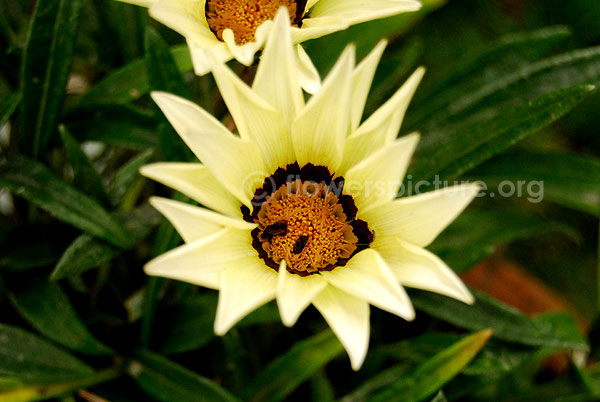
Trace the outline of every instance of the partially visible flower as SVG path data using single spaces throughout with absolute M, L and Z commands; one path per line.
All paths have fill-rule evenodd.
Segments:
M 233 134 L 207 112 L 187 100 L 165 93 L 151 94 L 173 126 L 202 163 L 160 163 L 143 167 L 143 174 L 188 195 L 207 209 L 153 196 L 151 203 L 171 221 L 186 243 L 146 264 L 146 274 L 177 279 L 220 291 L 214 331 L 221 336 L 248 313 L 276 297 L 283 323 L 291 327 L 311 303 L 318 309 L 346 349 L 354 369 L 359 369 L 365 357 L 369 339 L 369 303 L 410 321 L 416 314 L 402 285 L 433 291 L 471 304 L 473 298 L 459 278 L 439 258 L 424 249 L 461 212 L 479 191 L 478 185 L 466 184 L 406 198 L 395 199 L 419 137 L 417 133 L 396 139 L 407 106 L 424 72 L 420 67 L 388 101 L 361 124 L 366 97 L 386 43 L 382 42 L 356 67 L 353 45 L 345 50 L 317 93 L 306 104 L 299 83 L 287 13 L 281 11 L 276 18 L 251 88 L 223 64 L 215 60 L 212 72 L 239 133 Z
M 246 0 L 120 0 L 122 1 L 148 7 L 151 16 L 184 36 L 188 41 L 196 74 L 203 75 L 209 72 L 211 67 L 206 54 L 207 50 L 221 63 L 234 58 L 244 65 L 252 64 L 256 52 L 263 47 L 268 34 L 270 24 L 280 6 L 287 7 L 293 26 L 292 35 L 294 43 L 299 43 L 345 29 L 354 24 L 420 9 L 420 3 L 415 0 Z M 307 90 L 316 91 L 318 75 L 310 60 L 301 47 L 297 47 L 297 57 L 303 64 L 302 78 Z

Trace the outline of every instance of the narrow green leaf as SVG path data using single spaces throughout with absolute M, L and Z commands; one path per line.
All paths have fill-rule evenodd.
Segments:
M 150 162 L 154 151 L 150 149 L 141 153 L 119 168 L 115 174 L 114 180 L 109 191 L 109 196 L 113 205 L 119 204 L 119 202 L 136 179 L 140 178 L 139 169 Z
M 343 348 L 341 344 L 331 331 L 327 330 L 296 344 L 284 354 L 275 359 L 272 363 L 250 383 L 244 392 L 245 400 L 254 402 L 263 401 L 281 401 L 291 394 L 296 388 L 333 359 L 343 353 Z
M 167 402 L 184 402 L 188 401 L 197 402 L 238 402 L 239 400 L 217 384 L 204 377 L 198 375 L 175 363 L 159 355 L 146 351 L 138 353 L 138 361 L 133 363 L 130 367 L 129 372 L 143 390 L 157 400 Z
M 149 78 L 151 89 L 155 91 L 164 91 L 184 97 L 189 98 L 189 91 L 184 81 L 170 52 L 167 44 L 160 36 L 157 32 L 150 28 L 148 28 L 145 35 L 145 54 L 146 66 Z M 159 126 L 160 148 L 163 153 L 166 160 L 177 161 L 193 160 L 193 155 L 187 146 L 166 119 L 163 114 L 157 106 L 154 107 L 157 114 L 164 123 Z
M 94 200 L 75 189 L 70 185 L 52 174 L 44 165 L 20 156 L 16 156 L 7 163 L 0 167 L 0 184 L 39 207 L 47 211 L 55 217 L 120 247 L 125 248 L 131 246 L 131 239 L 124 227 Z
M 50 277 L 53 281 L 78 274 L 103 264 L 107 263 L 123 252 L 123 248 L 115 246 L 93 237 L 87 234 L 82 234 L 67 248 L 56 265 Z M 152 230 L 160 221 L 160 215 L 148 204 L 146 204 L 129 212 L 120 212 L 116 214 L 118 221 L 129 231 L 129 235 L 132 240 L 132 244 L 137 244 L 148 236 Z
M 150 92 L 150 87 L 149 79 L 146 67 L 146 60 L 140 59 L 128 64 L 120 69 L 115 71 L 109 75 L 102 81 L 93 87 L 81 100 L 77 106 L 80 107 L 98 104 L 113 104 L 111 103 L 123 104 L 131 102 Z M 171 53 L 180 72 L 182 73 L 190 71 L 193 67 L 187 45 L 179 45 L 171 48 Z
M 149 26 L 146 30 L 144 38 L 146 68 L 152 90 L 163 91 L 169 92 L 184 97 L 189 97 L 189 91 L 186 85 L 168 46 L 168 45 L 156 31 Z
M 580 335 L 574 335 L 571 330 L 565 331 L 551 323 L 533 320 L 517 310 L 476 291 L 472 291 L 476 299 L 475 304 L 470 306 L 458 301 L 437 294 L 413 290 L 411 294 L 411 299 L 416 308 L 423 311 L 432 316 L 460 327 L 472 330 L 480 330 L 484 328 L 493 329 L 495 338 L 531 346 L 545 346 L 563 349 L 588 350 L 589 346 L 582 339 Z
M 600 217 L 600 159 L 566 152 L 512 151 L 498 156 L 478 167 L 471 177 L 484 182 L 490 187 L 498 188 L 502 182 L 508 181 L 513 183 L 515 196 L 526 198 L 535 203 L 545 200 L 555 202 L 564 206 L 577 209 Z M 506 187 L 503 191 L 511 191 L 511 187 Z M 523 183 L 518 187 L 519 182 Z
M 433 180 L 437 174 L 441 176 L 441 180 L 451 180 L 470 170 L 516 142 L 548 125 L 569 111 L 594 90 L 593 86 L 586 85 L 557 91 L 539 98 L 526 104 L 501 112 L 480 122 L 464 123 L 448 128 L 445 140 L 425 155 L 421 152 L 420 156 L 409 170 L 410 177 L 414 180 Z
M 73 357 L 69 354 L 38 337 L 17 327 L 10 326 L 5 324 L 0 324 L 0 375 L 31 381 L 50 381 L 79 379 L 87 377 L 94 372 L 90 367 Z
M 311 402 L 333 402 L 335 398 L 335 390 L 333 386 L 329 380 L 326 373 L 324 369 L 321 369 L 311 377 L 310 381 L 311 389 Z
M 420 401 L 430 396 L 438 390 L 461 371 L 477 354 L 483 347 L 492 334 L 492 331 L 488 329 L 471 335 L 464 338 L 423 363 L 409 376 L 401 379 L 375 395 L 369 400 L 375 402 L 392 400 L 401 394 L 403 401 L 412 402 Z
M 159 147 L 159 138 L 157 134 L 157 124 L 153 115 L 143 110 L 129 106 L 112 104 L 114 105 L 98 105 L 85 109 L 77 109 L 67 116 L 65 124 L 73 135 L 80 140 L 92 140 L 112 145 L 139 150 L 145 150 L 149 148 Z
M 369 400 L 369 396 L 382 389 L 407 376 L 411 368 L 408 364 L 400 363 L 384 370 L 371 377 L 368 379 L 356 389 L 349 394 L 340 399 L 339 402 L 363 402 Z
M 516 240 L 532 237 L 551 232 L 562 232 L 578 240 L 578 235 L 575 230 L 565 225 L 554 222 L 531 211 L 518 210 L 514 209 L 500 211 L 488 209 L 484 210 L 476 210 L 470 209 L 461 214 L 428 248 L 438 256 L 458 273 L 463 272 L 489 256 L 495 251 L 498 245 L 512 242 Z
M 74 176 L 74 186 L 80 190 L 96 199 L 106 205 L 109 205 L 108 197 L 100 175 L 87 157 L 81 149 L 81 145 L 74 139 L 64 126 L 60 125 L 59 131 L 66 153 L 67 158 L 73 170 Z
M 116 368 L 91 374 L 85 378 L 74 380 L 66 381 L 48 382 L 40 384 L 19 381 L 15 379 L 7 379 L 4 383 L 0 382 L 0 399 L 5 402 L 19 402 L 40 401 L 59 396 L 80 389 L 92 386 L 109 381 L 118 377 L 122 374 L 122 369 Z
M 21 315 L 36 329 L 50 339 L 74 351 L 92 355 L 106 355 L 112 353 L 111 349 L 99 342 L 86 328 L 60 286 L 56 283 L 47 283 L 40 281 L 29 281 L 25 283 L 16 284 L 10 287 L 11 291 L 10 296 L 13 303 Z
M 333 55 L 339 55 L 347 45 L 349 43 L 354 43 L 356 47 L 359 59 L 364 56 L 383 38 L 393 39 L 405 33 L 417 22 L 431 12 L 443 6 L 447 2 L 444 0 L 421 0 L 422 6 L 420 10 L 416 12 L 405 13 L 391 17 L 368 22 L 351 27 L 345 30 L 334 33 L 326 37 L 306 42 L 303 46 L 305 46 L 313 62 L 322 75 L 332 67 L 336 59 Z
M 30 156 L 37 158 L 43 151 L 49 142 L 56 129 L 59 114 L 65 94 L 68 77 L 70 72 L 82 1 L 78 0 L 38 0 L 31 25 L 27 43 L 25 49 L 21 75 L 21 82 L 23 95 L 21 121 L 21 151 Z
M 535 31 L 505 35 L 499 39 L 471 57 L 466 56 L 464 61 L 458 61 L 457 65 L 422 92 L 421 96 L 417 96 L 407 117 L 406 124 L 412 128 L 420 129 L 432 119 L 440 119 L 440 115 L 452 107 L 453 102 L 464 96 L 477 91 L 481 88 L 526 65 L 529 60 L 535 61 L 553 46 L 569 37 L 571 33 L 567 27 L 560 26 L 546 27 Z
M 0 128 L 4 126 L 4 125 L 13 114 L 16 110 L 21 100 L 21 92 L 16 92 L 8 96 L 3 99 L 0 99 Z
M 217 294 L 211 292 L 203 294 L 196 294 L 180 301 L 162 306 L 157 315 L 157 328 L 160 328 L 160 352 L 167 354 L 176 354 L 200 348 L 216 338 L 213 327 L 217 305 Z M 253 312 L 240 321 L 236 327 L 240 328 L 248 325 L 280 322 L 278 310 L 272 302 Z M 148 286 L 150 290 L 150 281 Z

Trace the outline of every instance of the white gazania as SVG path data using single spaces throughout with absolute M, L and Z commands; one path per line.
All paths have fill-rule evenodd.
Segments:
M 235 135 L 204 110 L 183 98 L 164 93 L 151 94 L 181 137 L 202 163 L 158 163 L 143 167 L 142 173 L 191 197 L 206 208 L 155 197 L 150 202 L 169 219 L 184 239 L 185 244 L 150 261 L 145 268 L 147 274 L 177 279 L 220 291 L 214 330 L 222 336 L 245 315 L 276 297 L 283 323 L 290 327 L 311 303 L 318 309 L 348 352 L 353 369 L 359 369 L 365 357 L 369 338 L 369 303 L 410 321 L 416 315 L 403 286 L 425 289 L 471 303 L 474 299 L 459 278 L 437 257 L 424 249 L 467 205 L 480 190 L 476 185 L 466 184 L 405 198 L 394 199 L 419 138 L 417 133 L 396 139 L 406 108 L 424 72 L 419 68 L 383 106 L 361 123 L 366 97 L 386 43 L 380 43 L 362 62 L 355 66 L 353 46 L 347 47 L 317 93 L 306 104 L 297 77 L 298 73 L 287 15 L 283 11 L 277 15 L 251 88 L 217 60 L 212 67 L 216 82 L 238 129 Z M 301 178 L 332 172 L 333 182 L 322 184 Z M 339 177 L 345 178 L 343 193 L 334 193 Z M 282 179 L 282 174 L 302 170 L 296 179 Z M 310 189 L 308 197 L 299 189 L 303 186 Z
M 294 25 L 292 29 L 292 37 L 295 44 L 299 43 L 345 29 L 354 24 L 420 9 L 420 3 L 416 0 L 228 0 L 119 0 L 147 7 L 152 17 L 178 32 L 186 38 L 189 46 L 196 74 L 203 75 L 209 72 L 211 66 L 207 56 L 208 51 L 219 61 L 224 62 L 234 58 L 244 65 L 252 64 L 256 52 L 263 47 L 269 31 L 271 22 L 280 6 L 287 6 Z M 318 74 L 301 46 L 297 46 L 296 55 L 302 66 L 300 77 L 305 88 L 312 93 L 318 88 Z

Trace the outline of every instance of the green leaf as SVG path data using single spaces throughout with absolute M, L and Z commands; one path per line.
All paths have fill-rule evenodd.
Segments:
M 114 206 L 119 203 L 127 191 L 136 179 L 140 178 L 139 169 L 150 162 L 154 152 L 151 148 L 141 153 L 119 168 L 115 174 L 114 180 L 109 191 L 109 196 Z
M 531 32 L 512 34 L 505 35 L 495 42 L 483 48 L 483 52 L 477 52 L 473 57 L 466 57 L 464 61 L 458 61 L 457 65 L 428 87 L 421 91 L 421 95 L 417 96 L 406 119 L 406 125 L 414 129 L 421 129 L 433 120 L 442 120 L 441 116 L 452 110 L 453 104 L 456 100 L 475 92 L 495 81 L 500 79 L 527 64 L 530 60 L 535 61 L 550 48 L 570 36 L 570 30 L 564 26 L 547 27 Z
M 122 248 L 128 248 L 131 244 L 131 239 L 124 227 L 95 201 L 52 174 L 44 165 L 20 156 L 15 156 L 7 163 L 0 167 L 0 184 L 61 220 L 73 225 L 93 235 L 106 240 Z
M 107 194 L 99 174 L 88 158 L 81 149 L 81 145 L 72 137 L 65 127 L 61 125 L 58 130 L 65 148 L 67 158 L 74 172 L 74 186 L 105 204 L 110 205 Z
M 184 402 L 188 401 L 197 402 L 238 402 L 239 400 L 217 384 L 204 377 L 198 375 L 175 363 L 159 355 L 146 351 L 137 354 L 138 360 L 130 366 L 129 373 L 143 390 L 155 399 L 166 402 Z
M 79 102 L 78 107 L 100 104 L 123 104 L 131 102 L 149 93 L 150 89 L 149 77 L 146 68 L 146 62 L 143 58 L 128 64 L 120 69 L 115 71 L 109 75 L 102 81 L 93 87 Z M 180 72 L 183 73 L 193 69 L 188 47 L 185 45 L 171 47 L 171 53 Z
M 24 54 L 21 75 L 21 81 L 23 97 L 22 101 L 21 128 L 21 151 L 37 159 L 44 150 L 55 131 L 59 113 L 64 99 L 68 77 L 70 72 L 82 1 L 78 0 L 38 0 L 36 6 Z
M 51 382 L 45 382 L 40 384 L 24 382 L 11 378 L 4 378 L 0 379 L 0 399 L 5 402 L 18 402 L 39 401 L 63 395 L 69 392 L 99 384 L 113 379 L 122 375 L 122 370 L 118 368 L 114 369 L 110 369 L 100 372 L 91 374 L 86 378 L 75 380 L 71 380 Z
M 437 391 L 446 383 L 460 372 L 477 354 L 483 347 L 492 334 L 492 330 L 484 330 L 466 337 L 424 362 L 410 375 L 401 379 L 390 386 L 374 395 L 370 400 L 374 402 L 392 400 L 399 395 L 402 395 L 402 400 L 407 402 L 420 401 L 430 396 Z
M 421 310 L 432 316 L 462 328 L 473 330 L 480 330 L 484 328 L 493 329 L 495 338 L 531 346 L 544 346 L 562 349 L 588 350 L 589 346 L 582 339 L 580 335 L 574 335 L 571 330 L 567 331 L 549 323 L 533 320 L 517 310 L 487 296 L 479 292 L 471 290 L 477 300 L 473 306 L 437 294 L 415 290 L 411 292 L 411 300 L 417 309 Z
M 145 50 L 145 59 L 147 72 L 152 90 L 169 92 L 184 97 L 189 97 L 189 91 L 167 44 L 157 32 L 149 26 L 146 30 L 144 38 Z
M 441 176 L 441 180 L 451 180 L 470 170 L 516 142 L 548 125 L 569 111 L 594 90 L 593 86 L 585 85 L 557 91 L 516 107 L 495 114 L 480 122 L 464 122 L 448 128 L 445 134 L 444 142 L 425 154 L 421 151 L 420 155 L 410 169 L 407 179 L 417 180 L 433 180 L 437 175 Z
M 145 150 L 149 148 L 159 147 L 159 138 L 157 134 L 157 123 L 153 115 L 143 110 L 129 106 L 119 105 L 98 105 L 87 109 L 78 109 L 72 112 L 65 123 L 71 133 L 80 140 L 92 140 L 127 148 L 139 150 Z
M 13 114 L 16 110 L 21 100 L 21 92 L 16 92 L 0 100 L 0 127 L 3 127 L 4 125 Z
M 179 302 L 167 304 L 160 309 L 157 316 L 157 328 L 161 328 L 160 351 L 165 354 L 172 354 L 181 353 L 199 348 L 216 338 L 213 328 L 217 305 L 217 294 L 210 292 L 187 297 Z M 273 303 L 269 303 L 253 312 L 240 321 L 236 326 L 237 328 L 255 324 L 275 323 L 280 321 L 278 310 Z
M 419 130 L 424 134 L 418 152 L 426 154 L 437 148 L 440 143 L 444 143 L 447 136 L 457 130 L 462 125 L 485 121 L 507 109 L 542 98 L 555 91 L 564 90 L 571 87 L 589 85 L 598 85 L 600 81 L 600 46 L 575 51 L 555 56 L 532 63 L 522 63 L 503 70 L 495 77 L 488 78 L 487 74 L 477 74 L 484 77 L 471 86 L 452 88 L 445 92 L 456 91 L 456 93 L 440 94 L 434 95 L 436 99 L 446 98 L 447 104 L 435 104 L 430 111 L 422 115 L 417 107 L 416 111 L 408 114 L 406 127 L 411 130 Z M 413 114 L 420 120 L 415 123 L 411 119 Z
M 492 254 L 498 245 L 551 232 L 562 232 L 578 240 L 578 235 L 575 230 L 565 225 L 551 221 L 531 211 L 520 210 L 514 209 L 500 211 L 488 209 L 484 210 L 476 210 L 470 209 L 462 213 L 428 248 L 438 256 L 458 273 L 465 271 Z
M 90 367 L 44 340 L 19 328 L 4 324 L 0 324 L 0 375 L 33 381 L 51 381 L 81 379 L 89 376 L 93 371 Z
M 306 42 L 304 45 L 313 62 L 322 75 L 332 67 L 337 57 L 349 43 L 354 43 L 356 47 L 358 59 L 365 56 L 382 38 L 387 38 L 391 40 L 405 33 L 417 22 L 422 18 L 431 12 L 443 6 L 447 2 L 444 0 L 421 0 L 422 6 L 420 10 L 416 12 L 405 13 L 391 17 L 363 23 L 335 33 L 326 36 L 326 37 Z
M 254 402 L 263 401 L 281 401 L 291 394 L 296 388 L 333 359 L 343 353 L 343 347 L 339 341 L 329 329 L 296 344 L 284 354 L 275 359 L 272 363 L 250 383 L 244 392 L 245 400 Z
M 340 402 L 363 402 L 369 400 L 369 396 L 382 389 L 407 376 L 411 368 L 407 363 L 400 363 L 379 372 L 369 378 L 356 389 L 349 394 L 340 399 Z
M 483 181 L 490 187 L 498 187 L 504 182 L 512 182 L 517 192 L 517 183 L 523 182 L 521 188 L 522 198 L 529 198 L 530 202 L 550 201 L 600 217 L 600 159 L 594 157 L 578 155 L 566 152 L 510 151 L 494 158 L 477 168 L 472 174 L 472 178 Z M 537 197 L 533 197 L 529 188 L 534 185 Z
M 189 98 L 189 91 L 184 81 L 170 52 L 167 44 L 156 31 L 148 28 L 145 35 L 145 60 L 151 88 L 155 91 L 164 91 L 175 94 L 179 96 Z M 157 106 L 154 107 L 157 114 L 163 122 L 159 127 L 160 148 L 163 153 L 166 160 L 175 161 L 180 161 L 193 160 L 193 155 L 187 146 L 166 119 L 163 114 Z
M 111 349 L 99 342 L 87 329 L 80 319 L 61 287 L 56 283 L 47 283 L 40 281 L 27 281 L 27 283 L 16 284 L 10 287 L 11 291 L 10 296 L 13 303 L 21 315 L 36 329 L 50 339 L 72 350 L 91 355 L 106 355 L 112 353 Z
M 86 234 L 83 234 L 76 238 L 73 242 L 65 251 L 56 265 L 50 277 L 52 281 L 79 274 L 85 271 L 103 264 L 107 263 L 123 252 L 123 248 L 112 245 Z M 160 222 L 160 215 L 148 204 L 146 204 L 129 212 L 120 212 L 116 214 L 117 219 L 128 231 L 133 244 L 137 244 L 149 235 L 154 227 Z

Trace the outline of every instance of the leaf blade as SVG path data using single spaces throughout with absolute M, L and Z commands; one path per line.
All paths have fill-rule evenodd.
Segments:
M 36 159 L 45 148 L 54 132 L 66 90 L 67 82 L 71 67 L 74 46 L 79 23 L 79 17 L 82 4 L 82 0 L 39 0 L 36 6 L 24 54 L 21 73 L 22 92 L 21 123 L 22 127 L 21 144 L 21 151 Z
M 120 247 L 125 248 L 131 245 L 131 240 L 125 228 L 117 221 L 101 206 L 94 200 L 77 190 L 67 183 L 53 175 L 44 165 L 18 155 L 0 167 L 0 184 L 61 220 Z

